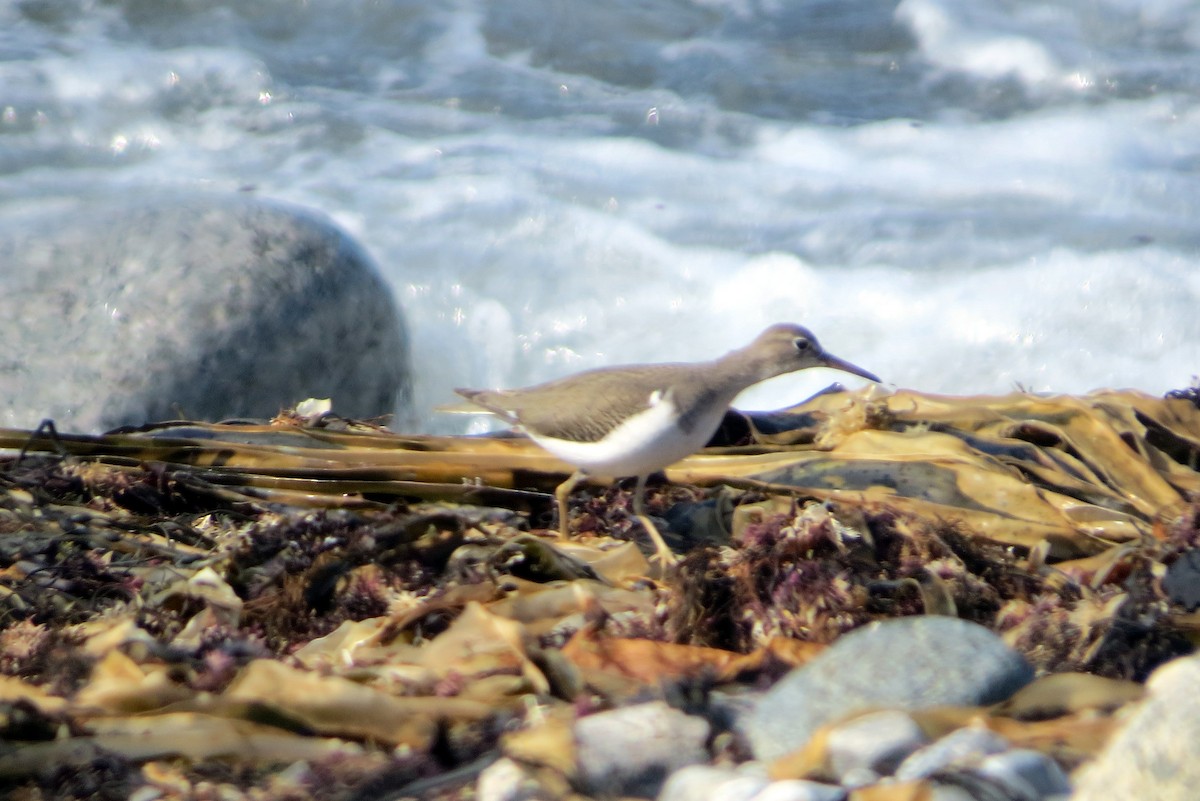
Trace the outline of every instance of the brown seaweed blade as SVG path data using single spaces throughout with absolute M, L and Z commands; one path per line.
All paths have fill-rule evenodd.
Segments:
M 1001 541 L 1032 548 L 1046 537 L 1075 540 L 1079 554 L 1096 551 L 1092 539 L 1123 541 L 1147 534 L 1155 518 L 1180 507 L 1184 500 L 1176 486 L 1200 485 L 1193 474 L 1154 443 L 1194 456 L 1199 412 L 1185 401 L 1152 399 L 1138 393 L 1103 393 L 1081 397 L 1024 395 L 954 398 L 898 392 L 890 396 L 826 394 L 790 411 L 798 421 L 836 421 L 813 432 L 810 444 L 735 449 L 722 458 L 704 454 L 685 460 L 668 473 L 674 480 L 709 485 L 731 479 L 778 491 L 788 488 L 816 497 L 889 499 L 918 513 L 963 523 Z M 462 483 L 510 489 L 533 484 L 546 490 L 570 469 L 522 439 L 399 436 L 383 431 L 341 432 L 284 425 L 261 426 L 189 424 L 150 432 L 30 439 L 30 433 L 0 429 L 0 447 L 57 448 L 82 458 L 129 466 L 150 461 L 199 468 L 192 475 L 220 492 L 236 492 L 268 502 L 310 506 L 363 506 L 395 497 L 522 505 L 530 498 L 484 493 Z

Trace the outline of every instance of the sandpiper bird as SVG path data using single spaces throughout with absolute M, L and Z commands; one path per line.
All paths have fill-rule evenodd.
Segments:
M 665 566 L 675 562 L 674 556 L 644 510 L 644 493 L 647 476 L 703 448 L 718 429 L 727 409 L 739 392 L 765 379 L 811 367 L 830 367 L 879 382 L 874 374 L 825 352 L 811 332 L 796 324 L 777 324 L 768 328 L 747 346 L 708 362 L 617 366 L 591 370 L 527 388 L 507 390 L 455 389 L 464 398 L 524 430 L 538 445 L 576 468 L 576 472 L 556 489 L 560 534 L 567 537 L 567 498 L 580 481 L 592 473 L 610 477 L 635 476 L 634 513 L 654 542 L 657 560 Z

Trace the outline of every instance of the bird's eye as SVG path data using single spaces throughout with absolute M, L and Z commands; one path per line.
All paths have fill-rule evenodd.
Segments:
M 801 337 L 794 340 L 794 344 L 798 352 L 804 352 L 810 349 L 812 343 L 807 339 Z

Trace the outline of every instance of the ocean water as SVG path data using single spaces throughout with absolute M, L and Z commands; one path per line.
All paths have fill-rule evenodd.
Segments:
M 1100 387 L 1132 387 L 1155 393 L 1192 384 L 1200 368 L 1200 9 L 1193 0 L 971 0 L 735 0 L 430 2 L 401 0 L 14 0 L 0 4 L 0 216 L 46 207 L 68 213 L 78 198 L 110 197 L 160 186 L 250 192 L 319 209 L 350 231 L 373 255 L 408 317 L 416 374 L 416 412 L 396 424 L 408 430 L 461 431 L 464 419 L 434 414 L 456 386 L 517 386 L 608 363 L 706 359 L 743 344 L 772 321 L 804 322 L 833 351 L 899 386 L 940 393 L 1081 392 Z M 837 379 L 856 387 L 860 380 L 819 369 L 776 379 L 748 392 L 738 405 L 767 409 L 793 403 Z

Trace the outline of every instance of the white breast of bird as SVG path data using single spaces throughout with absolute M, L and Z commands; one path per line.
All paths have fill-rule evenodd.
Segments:
M 528 432 L 535 442 L 559 458 L 590 474 L 614 477 L 641 476 L 663 469 L 704 447 L 719 425 L 727 409 L 723 407 L 712 409 L 685 432 L 678 425 L 679 415 L 671 394 L 656 391 L 650 396 L 647 408 L 612 429 L 602 440 L 595 442 L 580 442 L 542 436 Z

